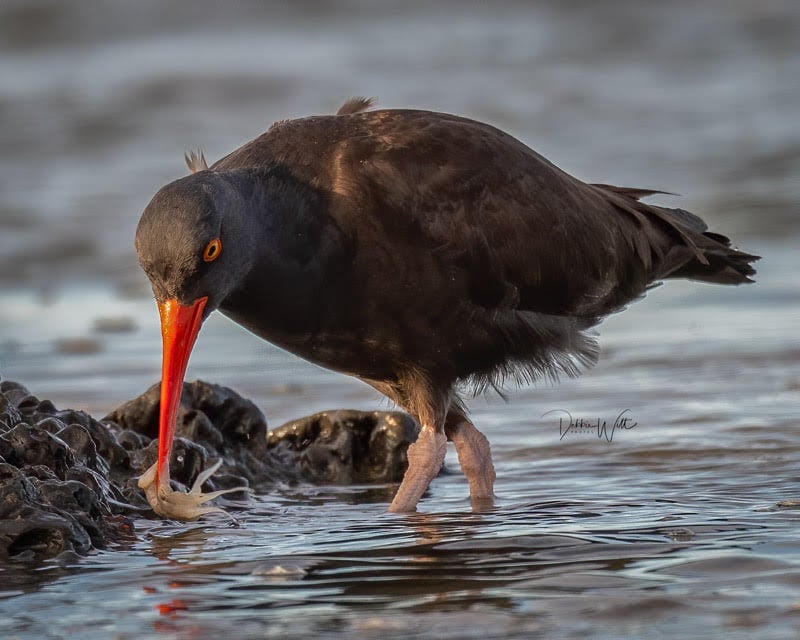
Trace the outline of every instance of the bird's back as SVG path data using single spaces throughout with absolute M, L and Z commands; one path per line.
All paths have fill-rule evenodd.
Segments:
M 493 381 L 495 377 L 514 373 L 526 378 L 565 371 L 571 374 L 594 359 L 596 346 L 582 331 L 640 295 L 653 280 L 677 275 L 715 281 L 723 272 L 731 282 L 747 280 L 751 256 L 730 250 L 725 237 L 705 232 L 705 225 L 693 214 L 646 205 L 637 198 L 650 192 L 584 183 L 562 171 L 511 136 L 491 126 L 454 115 L 412 110 L 377 110 L 284 121 L 211 166 L 217 171 L 279 166 L 301 182 L 325 195 L 326 205 L 319 215 L 331 218 L 353 244 L 348 302 L 358 313 L 339 315 L 341 327 L 328 326 L 327 332 L 341 332 L 342 350 L 359 346 L 385 356 L 388 366 L 417 366 L 441 378 Z

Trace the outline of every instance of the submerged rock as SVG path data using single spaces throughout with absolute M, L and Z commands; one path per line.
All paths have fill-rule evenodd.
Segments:
M 158 384 L 99 421 L 82 411 L 58 410 L 49 400 L 40 400 L 18 383 L 3 380 L 0 384 L 0 560 L 51 557 L 70 550 L 84 555 L 93 548 L 111 548 L 134 538 L 133 516 L 155 517 L 135 479 L 156 460 L 160 393 Z M 221 471 L 205 484 L 213 491 L 243 485 L 263 489 L 276 482 L 305 482 L 334 484 L 400 482 L 406 467 L 406 448 L 416 437 L 418 426 L 408 415 L 398 412 L 366 412 L 343 410 L 318 413 L 269 431 L 263 415 L 253 403 L 224 387 L 199 381 L 185 384 L 176 426 L 176 438 L 170 467 L 175 486 L 184 491 L 213 460 L 222 459 Z

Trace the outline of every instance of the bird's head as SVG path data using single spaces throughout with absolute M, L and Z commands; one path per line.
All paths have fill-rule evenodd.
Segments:
M 191 351 L 203 320 L 232 292 L 251 267 L 254 239 L 247 236 L 241 191 L 224 176 L 211 171 L 202 171 L 166 185 L 155 195 L 144 211 L 137 227 L 135 245 L 140 264 L 151 282 L 160 314 L 163 350 L 157 482 L 168 482 L 169 474 L 168 467 L 175 422 L 185 371 Z
M 135 245 L 140 264 L 150 280 L 158 305 L 171 299 L 187 307 L 203 297 L 207 299 L 203 318 L 207 317 L 237 285 L 250 268 L 249 249 L 252 243 L 243 230 L 242 201 L 237 186 L 220 174 L 206 171 L 174 181 L 159 190 L 144 210 L 136 232 Z

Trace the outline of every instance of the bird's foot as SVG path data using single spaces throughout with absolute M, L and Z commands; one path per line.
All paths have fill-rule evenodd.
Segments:
M 447 429 L 448 438 L 453 442 L 456 448 L 461 468 L 469 483 L 471 500 L 478 506 L 484 506 L 492 501 L 494 495 L 493 488 L 496 476 L 492 460 L 490 446 L 486 437 L 467 420 L 462 420 L 455 427 Z
M 430 427 L 423 426 L 416 442 L 409 446 L 407 451 L 408 467 L 401 484 L 389 508 L 389 512 L 412 512 L 416 510 L 417 503 L 433 479 L 439 473 L 445 458 L 447 440 L 445 435 Z
M 200 506 L 221 495 L 239 491 L 247 491 L 249 487 L 239 487 L 206 493 L 202 492 L 201 487 L 220 467 L 222 459 L 198 475 L 189 492 L 185 493 L 173 491 L 168 482 L 156 483 L 156 472 L 157 464 L 152 465 L 139 479 L 138 486 L 143 489 L 150 505 L 157 514 L 165 518 L 184 520 L 195 520 L 206 514 L 213 513 L 220 513 L 232 518 L 236 522 L 235 518 L 221 508 L 209 506 Z

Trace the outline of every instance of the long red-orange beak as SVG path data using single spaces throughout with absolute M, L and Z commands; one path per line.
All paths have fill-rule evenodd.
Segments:
M 208 297 L 197 298 L 190 306 L 181 305 L 175 298 L 158 303 L 160 316 L 163 348 L 162 361 L 162 376 L 160 394 L 159 438 L 156 484 L 169 483 L 169 464 L 174 435 L 175 425 L 185 372 L 191 351 L 202 323 L 203 311 Z

